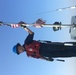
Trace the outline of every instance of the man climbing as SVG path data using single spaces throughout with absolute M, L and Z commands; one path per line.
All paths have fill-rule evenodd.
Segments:
M 13 48 L 13 52 L 14 52 L 19 55 L 21 53 L 25 52 L 28 54 L 26 55 L 34 58 L 40 58 L 46 60 L 51 61 L 55 60 L 52 58 L 63 57 L 76 57 L 76 43 L 74 42 L 63 42 L 65 43 L 58 42 L 44 41 L 38 40 L 40 41 L 33 40 L 34 34 L 34 32 L 30 30 L 30 29 L 25 26 L 21 25 L 23 24 L 27 24 L 25 23 L 21 21 L 21 22 L 18 23 L 22 26 L 21 27 L 25 29 L 25 31 L 27 31 L 29 33 L 26 39 L 25 40 L 23 45 L 22 45 L 19 43 L 16 44 Z

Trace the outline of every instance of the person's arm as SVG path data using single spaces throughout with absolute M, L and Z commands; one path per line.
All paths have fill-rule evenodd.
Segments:
M 24 42 L 26 45 L 27 45 L 33 42 L 34 40 L 33 41 L 34 36 L 34 32 L 33 34 L 29 34 L 26 38 Z
M 30 28 L 25 27 L 24 29 L 30 34 L 31 34 L 35 33 L 29 29 Z
M 33 34 L 33 30 L 32 32 L 30 29 L 23 25 L 22 24 L 27 24 L 25 22 L 21 21 L 17 24 L 20 24 L 20 26 L 26 30 L 29 34 Z

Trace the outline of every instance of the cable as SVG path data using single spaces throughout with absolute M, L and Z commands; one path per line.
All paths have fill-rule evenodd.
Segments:
M 65 10 L 74 9 L 76 8 L 76 5 L 72 6 L 63 8 L 61 8 L 54 10 L 43 12 L 39 14 L 51 13 L 49 12 L 61 11 Z

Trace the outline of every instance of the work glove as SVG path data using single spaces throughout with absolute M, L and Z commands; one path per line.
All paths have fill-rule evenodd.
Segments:
M 54 59 L 52 58 L 46 58 L 47 61 L 54 61 Z
M 17 24 L 21 24 L 19 25 L 23 28 L 25 28 L 27 27 L 22 24 L 27 24 L 25 22 L 21 21 Z
M 0 22 L 0 26 L 1 26 L 3 22 L 1 20 Z
M 49 61 L 54 61 L 54 59 L 53 58 L 49 58 Z

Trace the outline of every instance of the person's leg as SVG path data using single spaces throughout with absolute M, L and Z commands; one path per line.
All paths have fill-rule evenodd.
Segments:
M 40 53 L 42 56 L 51 57 L 76 57 L 76 46 L 71 46 L 57 45 L 52 45 L 48 44 L 50 45 L 46 45 L 44 49 L 43 48 L 42 46 Z

